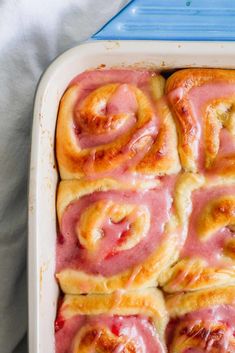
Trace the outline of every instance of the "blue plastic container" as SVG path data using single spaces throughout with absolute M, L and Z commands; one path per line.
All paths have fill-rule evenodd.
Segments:
M 235 0 L 133 0 L 122 11 L 109 22 L 97 33 L 93 37 L 93 39 L 124 39 L 171 40 L 195 40 L 230 41 L 235 40 Z

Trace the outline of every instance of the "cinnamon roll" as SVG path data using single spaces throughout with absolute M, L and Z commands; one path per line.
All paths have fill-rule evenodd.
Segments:
M 189 291 L 221 285 L 231 284 L 235 284 L 235 230 L 234 226 L 235 222 L 235 179 L 218 177 L 210 178 L 204 178 L 203 176 L 194 174 L 185 174 L 180 178 L 176 187 L 176 207 L 186 230 L 184 243 L 182 247 L 178 261 L 168 271 L 163 273 L 160 280 L 165 292 Z
M 175 173 L 180 170 L 180 166 L 177 149 L 177 137 L 174 122 L 167 104 L 163 97 L 164 91 L 164 78 L 153 72 L 145 70 L 112 69 L 88 71 L 83 73 L 73 80 L 61 100 L 58 116 L 56 139 L 56 152 L 61 179 L 75 179 L 85 176 L 91 178 L 99 178 L 108 176 L 116 177 L 128 173 L 152 175 L 162 175 Z
M 161 293 L 153 288 L 139 292 L 131 293 L 120 293 L 118 299 L 118 306 L 116 293 L 107 295 L 98 295 L 78 296 L 66 295 L 59 310 L 55 325 L 56 353 L 86 353 L 90 352 L 107 353 L 111 352 L 134 353 L 144 352 L 153 353 L 162 353 L 166 352 L 163 337 L 168 318 L 163 299 Z
M 235 352 L 235 286 L 224 287 L 191 293 L 170 296 L 167 300 L 167 306 L 171 318 L 166 331 L 166 335 L 169 353 L 201 353 L 205 352 L 216 353 L 231 353 Z
M 210 172 L 228 175 L 235 174 L 235 70 L 207 69 L 186 69 L 178 71 L 169 77 L 166 86 L 166 93 L 178 127 L 179 139 L 179 152 L 182 165 L 186 171 L 195 172 Z
M 161 180 L 153 180 L 122 182 L 112 179 L 62 181 L 59 185 L 57 201 L 57 209 L 60 231 L 57 244 L 57 263 L 56 276 L 64 293 L 74 294 L 83 293 L 99 293 L 110 292 L 120 289 L 133 289 L 154 286 L 161 271 L 173 263 L 176 259 L 180 236 L 180 229 L 173 211 L 173 193 L 175 178 L 171 176 Z

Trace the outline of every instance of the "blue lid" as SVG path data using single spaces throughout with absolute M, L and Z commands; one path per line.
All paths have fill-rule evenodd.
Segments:
M 235 40 L 235 0 L 135 0 L 130 2 L 127 6 L 98 32 L 93 37 L 93 39 L 123 40 L 134 39 L 165 40 L 215 40 L 228 41 Z

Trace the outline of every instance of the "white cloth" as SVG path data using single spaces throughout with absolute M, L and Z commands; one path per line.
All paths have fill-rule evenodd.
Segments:
M 1 88 L 0 101 L 0 353 L 27 353 L 26 337 L 27 325 L 26 255 L 27 237 L 27 182 L 33 102 L 36 85 L 41 74 L 55 57 L 67 49 L 72 47 L 87 39 L 109 20 L 128 0 L 4 0 L 0 0 L 0 84 Z

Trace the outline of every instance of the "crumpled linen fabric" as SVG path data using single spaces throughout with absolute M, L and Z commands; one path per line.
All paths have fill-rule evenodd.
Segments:
M 126 4 L 129 0 L 65 0 L 0 0 L 0 85 L 1 89 L 0 98 L 0 353 L 24 353 L 28 352 L 26 335 L 27 329 L 27 289 L 26 270 L 27 236 L 27 185 L 30 149 L 30 137 L 33 113 L 33 100 L 37 83 L 42 73 L 53 59 L 61 53 L 87 39 L 100 28 Z

